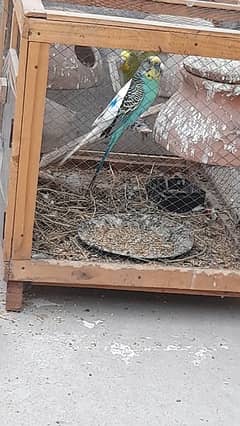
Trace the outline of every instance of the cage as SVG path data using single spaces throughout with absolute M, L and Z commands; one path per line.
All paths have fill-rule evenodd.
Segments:
M 231 296 L 240 294 L 239 222 L 240 218 L 240 175 L 239 168 L 240 136 L 239 122 L 240 114 L 240 6 L 238 2 L 136 0 L 132 1 L 82 0 L 55 1 L 5 0 L 2 18 L 3 37 L 0 46 L 3 58 L 0 90 L 2 131 L 1 142 L 1 228 L 3 233 L 5 273 L 7 284 L 7 310 L 21 310 L 24 284 L 136 290 L 176 293 Z M 105 161 L 100 162 L 107 150 Z

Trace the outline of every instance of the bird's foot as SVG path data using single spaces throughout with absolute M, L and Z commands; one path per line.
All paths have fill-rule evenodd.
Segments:
M 136 121 L 131 127 L 133 131 L 143 134 L 145 136 L 152 132 L 152 130 L 145 124 L 143 120 L 140 119 Z

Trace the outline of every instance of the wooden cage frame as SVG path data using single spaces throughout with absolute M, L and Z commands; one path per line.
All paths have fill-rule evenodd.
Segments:
M 92 45 L 90 46 L 164 51 L 175 53 L 219 57 L 231 59 L 240 59 L 240 32 L 218 28 L 204 28 L 148 22 L 143 20 L 47 10 L 40 0 L 13 0 L 14 9 L 13 14 L 10 47 L 15 50 L 17 41 L 17 33 L 21 34 L 18 60 L 13 58 L 11 70 L 17 82 L 14 122 L 12 134 L 12 150 L 9 168 L 8 201 L 5 220 L 4 247 L 5 278 L 7 282 L 7 296 L 6 309 L 19 311 L 22 305 L 24 283 L 42 285 L 106 288 L 193 294 L 240 296 L 240 271 L 236 270 L 199 268 L 166 267 L 161 265 L 132 265 L 109 263 L 93 263 L 81 261 L 33 260 L 31 256 L 34 219 L 42 132 L 48 69 L 49 47 L 51 43 Z M 195 0 L 195 9 L 200 8 L 204 18 L 204 9 L 218 11 L 234 10 L 240 14 L 240 4 L 206 2 Z M 161 3 L 168 7 L 171 15 L 171 5 L 175 4 L 187 11 L 186 0 L 165 0 Z M 3 46 L 3 40 L 0 40 L 0 50 Z M 4 0 L 5 11 L 8 1 Z M 7 17 L 3 14 L 3 23 Z

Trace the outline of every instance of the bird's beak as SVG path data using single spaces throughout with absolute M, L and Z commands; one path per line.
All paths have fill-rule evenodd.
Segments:
M 128 51 L 125 50 L 121 52 L 119 59 L 121 64 L 123 64 L 128 60 L 130 55 Z
M 152 62 L 153 66 L 156 70 L 157 71 L 160 73 L 164 72 L 165 66 L 162 62 L 159 57 L 152 57 Z
M 126 62 L 126 58 L 122 57 L 124 56 L 119 56 L 119 59 L 118 60 L 120 65 L 122 65 Z
M 161 61 L 160 68 L 160 72 L 163 72 L 166 68 L 166 67 Z
M 161 75 L 165 69 L 166 68 L 162 62 L 154 64 L 154 67 L 157 73 L 159 73 Z

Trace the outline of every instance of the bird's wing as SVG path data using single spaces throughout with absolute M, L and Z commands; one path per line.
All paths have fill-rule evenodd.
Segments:
M 108 125 L 110 125 L 114 120 L 118 114 L 120 108 L 126 95 L 131 84 L 131 80 L 129 80 L 120 90 L 103 111 L 96 119 L 93 123 L 92 127 L 98 126 L 104 123 L 105 124 L 109 123 Z
M 112 125 L 113 130 L 120 126 L 125 124 L 128 120 L 131 114 L 135 111 L 136 111 L 144 99 L 144 89 L 143 85 L 141 81 L 131 80 L 131 84 L 119 109 L 119 111 L 114 121 L 113 126 Z M 136 119 L 138 118 L 137 116 Z
M 92 130 L 85 135 L 78 139 L 78 141 L 71 151 L 66 154 L 60 163 L 62 165 L 76 152 L 83 146 L 90 142 L 94 142 L 95 140 L 99 140 L 106 130 L 111 127 L 117 116 L 121 106 L 131 84 L 131 79 L 122 87 L 118 93 L 112 100 L 105 109 L 96 119 L 92 125 Z

